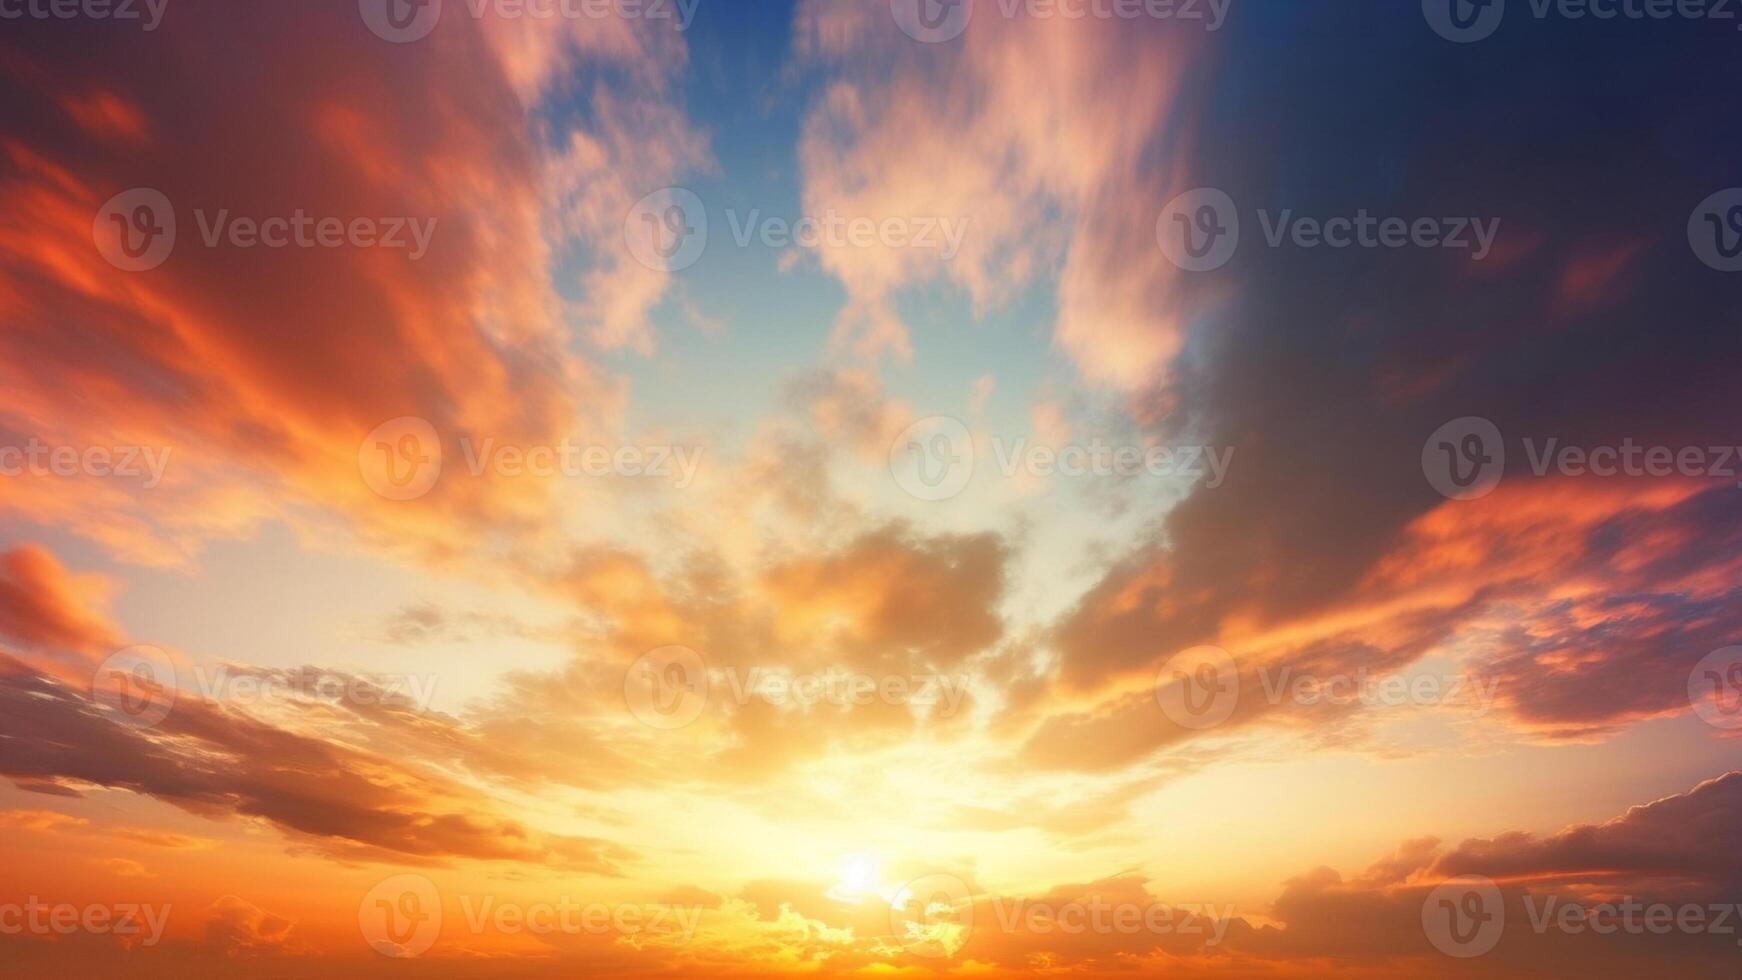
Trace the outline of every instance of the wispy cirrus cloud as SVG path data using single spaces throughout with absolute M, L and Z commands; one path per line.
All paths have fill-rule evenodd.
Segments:
M 911 357 L 909 330 L 894 302 L 900 292 L 935 280 L 964 290 L 978 314 L 999 307 L 1036 283 L 1053 288 L 1059 308 L 1053 338 L 1089 380 L 1129 390 L 1151 385 L 1181 348 L 1190 325 L 1186 294 L 1176 291 L 1180 276 L 1155 246 L 1155 215 L 1174 187 L 1191 120 L 1185 97 L 1188 74 L 1210 40 L 1203 32 L 1156 20 L 1070 22 L 1025 16 L 999 17 L 991 9 L 950 45 L 920 44 L 901 32 L 884 6 L 806 2 L 794 14 L 797 63 L 822 78 L 799 145 L 806 210 L 857 216 L 961 219 L 967 228 L 959 254 L 948 259 L 936 250 L 890 247 L 821 249 L 816 258 L 848 291 L 834 328 L 837 343 L 862 355 L 886 351 Z

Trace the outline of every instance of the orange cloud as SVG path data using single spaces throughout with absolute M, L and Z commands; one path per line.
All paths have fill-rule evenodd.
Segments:
M 340 514 L 377 546 L 441 557 L 469 550 L 473 527 L 530 529 L 551 518 L 548 489 L 493 477 L 445 479 L 416 503 L 385 502 L 368 489 L 357 468 L 363 438 L 380 423 L 405 415 L 428 419 L 458 473 L 461 435 L 531 444 L 589 431 L 617 410 L 611 387 L 566 348 L 570 310 L 552 285 L 558 245 L 578 238 L 618 263 L 622 217 L 642 190 L 616 185 L 618 172 L 656 177 L 701 158 L 701 143 L 666 100 L 669 74 L 684 60 L 681 35 L 623 19 L 445 18 L 439 36 L 410 50 L 383 44 L 350 9 L 266 11 L 193 0 L 143 45 L 102 31 L 54 34 L 41 49 L 0 49 L 0 72 L 68 110 L 65 117 L 10 110 L 0 120 L 0 153 L 14 165 L 0 185 L 12 205 L 0 223 L 0 310 L 10 326 L 0 341 L 3 444 L 152 447 L 169 458 L 160 482 L 147 487 L 88 474 L 17 478 L 0 507 L 42 525 L 66 527 L 137 563 L 185 564 L 209 537 L 240 535 L 266 519 L 309 521 L 308 507 Z M 599 129 L 553 134 L 586 151 L 552 155 L 525 114 L 504 106 L 533 107 L 567 61 L 581 56 L 634 66 L 622 95 L 601 86 Z M 179 232 L 166 262 L 151 271 L 126 272 L 106 262 L 92 240 L 99 211 L 112 196 L 142 186 L 163 193 Z M 300 217 L 379 222 L 379 242 L 395 227 L 428 230 L 419 248 L 239 247 L 218 223 Z M 602 342 L 646 347 L 645 309 L 658 293 L 602 274 L 589 279 L 586 303 L 599 313 Z M 213 43 L 214 37 L 273 36 L 271 50 L 248 54 Z M 176 127 L 200 119 L 200 135 Z M 163 84 L 132 86 L 143 75 Z

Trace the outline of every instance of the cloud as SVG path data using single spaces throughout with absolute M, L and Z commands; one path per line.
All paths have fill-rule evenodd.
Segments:
M 578 548 L 562 566 L 535 571 L 548 594 L 571 605 L 580 624 L 571 639 L 576 652 L 560 670 L 510 672 L 499 694 L 482 703 L 472 720 L 478 744 L 467 749 L 473 760 L 488 745 L 514 745 L 491 762 L 503 776 L 596 788 L 708 781 L 750 794 L 765 781 L 844 747 L 867 751 L 895 744 L 921 730 L 952 737 L 966 734 L 977 657 L 989 651 L 1004 635 L 1000 613 L 1009 549 L 998 535 L 928 535 L 896 523 L 860 533 L 833 547 L 764 557 L 748 568 L 736 568 L 705 553 L 661 567 L 634 551 L 603 547 Z M 657 730 L 636 719 L 625 700 L 630 667 L 645 654 L 672 645 L 696 651 L 709 671 L 709 695 L 699 720 L 677 732 Z M 899 678 L 897 694 L 807 703 L 773 685 L 783 678 L 837 678 L 870 677 L 879 693 Z
M 1432 873 L 1446 877 L 1474 874 L 1517 882 L 1540 882 L 1549 888 L 1588 884 L 1609 892 L 1642 888 L 1672 893 L 1685 899 L 1699 894 L 1701 900 L 1734 899 L 1742 883 L 1742 861 L 1733 845 L 1742 833 L 1735 816 L 1742 811 L 1742 770 L 1705 781 L 1686 792 L 1636 806 L 1608 822 L 1573 826 L 1545 836 L 1514 832 L 1491 839 L 1470 839 L 1437 859 Z
M 1156 672 L 1169 656 L 1204 642 L 1225 646 L 1242 664 L 1328 671 L 1395 670 L 1434 656 L 1496 687 L 1503 718 L 1523 738 L 1598 739 L 1645 719 L 1687 712 L 1686 673 L 1706 652 L 1735 643 L 1735 480 L 1686 476 L 1601 478 L 1535 470 L 1544 446 L 1724 447 L 1736 441 L 1733 387 L 1718 368 L 1741 354 L 1732 308 L 1676 229 L 1716 179 L 1665 148 L 1702 139 L 1698 113 L 1662 122 L 1625 95 L 1632 83 L 1606 79 L 1590 95 L 1645 126 L 1664 126 L 1665 141 L 1627 145 L 1597 173 L 1584 166 L 1597 145 L 1581 120 L 1555 118 L 1556 92 L 1536 88 L 1499 115 L 1466 102 L 1431 121 L 1373 128 L 1372 118 L 1412 118 L 1414 93 L 1460 71 L 1459 52 L 1420 29 L 1419 11 L 1338 11 L 1311 24 L 1330 47 L 1298 48 L 1276 42 L 1307 23 L 1282 3 L 1266 3 L 1218 32 L 1191 82 L 1192 97 L 1218 109 L 1196 116 L 1177 165 L 1185 184 L 1215 185 L 1231 195 L 1250 231 L 1229 265 L 1183 284 L 1203 318 L 1168 371 L 1150 368 L 1130 411 L 1156 435 L 1234 449 L 1232 469 L 1220 487 L 1200 486 L 1119 556 L 1050 634 L 1058 662 L 1049 688 L 1012 723 L 1031 726 L 1026 758 L 1088 769 L 1133 765 L 1193 735 L 1156 717 L 1146 698 Z M 1312 249 L 1269 244 L 1253 225 L 1280 216 L 1478 216 L 1501 221 L 1494 262 L 1440 249 Z M 1496 423 L 1509 455 L 1500 489 L 1482 500 L 1450 501 L 1435 492 L 1422 471 L 1422 445 L 1445 422 L 1474 414 Z M 1568 49 L 1627 63 L 1631 79 L 1674 76 L 1673 59 L 1590 36 Z M 1397 32 L 1378 63 L 1330 55 L 1376 30 Z M 1537 69 L 1524 52 L 1499 45 L 1488 78 L 1519 77 Z M 1608 202 L 1600 209 L 1577 207 L 1550 174 L 1583 173 L 1578 198 Z M 1327 738 L 1351 723 L 1346 713 L 1318 712 Z M 1527 160 L 1499 165 L 1499 147 L 1528 143 Z M 1269 722 L 1300 725 L 1299 712 L 1273 712 Z M 1395 81 L 1380 92 L 1369 85 L 1376 69 Z M 1256 720 L 1244 700 L 1231 725 Z M 1640 325 L 1674 322 L 1688 327 L 1644 332 Z M 1275 57 L 1234 58 L 1232 52 L 1275 51 Z
M 112 588 L 101 576 L 77 576 L 67 571 L 49 551 L 37 545 L 23 545 L 0 553 L 0 635 L 27 649 L 81 658 L 86 668 L 121 645 L 118 628 L 90 607 L 101 605 Z
M 8 706 L 0 723 L 0 773 L 31 792 L 77 797 L 87 785 L 128 789 L 210 817 L 260 817 L 321 850 L 355 860 L 426 861 L 459 857 L 546 862 L 571 869 L 610 874 L 629 853 L 604 841 L 539 833 L 501 814 L 491 796 L 439 773 L 437 766 L 449 760 L 470 759 L 483 766 L 498 758 L 452 719 L 421 710 L 406 694 L 380 689 L 370 680 L 310 668 L 285 670 L 232 664 L 227 669 L 285 694 L 257 705 L 218 704 L 186 684 L 156 729 L 128 725 L 87 697 L 94 660 L 113 646 L 114 630 L 83 604 L 94 595 L 74 593 L 73 580 L 46 551 L 30 545 L 0 557 L 7 576 L 0 604 L 7 634 L 26 642 L 20 655 L 0 654 L 0 702 Z M 183 835 L 111 827 L 137 843 L 174 848 L 198 844 Z M 84 822 L 51 814 L 9 816 L 41 830 L 82 828 Z
M 291 920 L 268 912 L 234 895 L 224 895 L 207 907 L 204 928 L 204 941 L 230 957 L 250 956 L 279 951 L 290 943 L 294 924 Z
M 685 58 L 680 34 L 625 18 L 444 18 L 436 36 L 414 46 L 388 45 L 370 33 L 355 9 L 246 8 L 213 0 L 190 0 L 143 43 L 82 21 L 0 51 L 0 71 L 22 94 L 0 111 L 0 155 L 12 164 L 0 187 L 13 204 L 0 222 L 0 312 L 11 326 L 0 343 L 0 382 L 7 390 L 0 445 L 147 447 L 168 457 L 158 485 L 94 475 L 12 477 L 1 508 L 37 525 L 69 528 L 131 563 L 186 565 L 212 537 L 234 537 L 275 518 L 324 535 L 334 514 L 378 547 L 432 558 L 468 553 L 480 527 L 508 533 L 547 525 L 554 505 L 537 481 L 447 478 L 414 505 L 395 505 L 374 495 L 359 473 L 359 448 L 376 425 L 406 415 L 429 420 L 458 472 L 460 436 L 536 445 L 598 427 L 618 409 L 613 386 L 567 348 L 570 307 L 553 282 L 561 245 L 581 235 L 610 268 L 621 268 L 621 219 L 639 192 L 598 190 L 624 171 L 651 178 L 697 156 L 700 142 L 668 99 L 668 82 Z M 178 234 L 168 261 L 150 272 L 124 272 L 106 263 L 93 243 L 93 223 L 110 197 L 140 186 L 161 191 L 173 208 Z M 359 221 L 429 227 L 427 255 L 380 247 L 234 247 L 217 224 L 299 217 Z M 592 276 L 582 302 L 604 315 L 602 341 L 647 346 L 640 311 L 664 288 Z M 593 90 L 599 118 L 571 124 L 542 116 L 541 100 L 579 59 L 594 69 L 626 68 Z M 265 50 L 224 43 L 227 38 L 272 36 Z
M 142 729 L 111 720 L 100 707 L 11 657 L 0 658 L 0 703 L 6 707 L 0 725 L 0 774 L 25 787 L 36 781 L 75 791 L 82 785 L 118 788 L 156 797 L 194 813 L 215 817 L 258 817 L 328 853 L 354 860 L 417 862 L 459 858 L 546 863 L 576 871 L 611 874 L 627 853 L 607 842 L 539 833 L 499 813 L 492 798 L 409 760 L 394 761 L 327 740 L 273 726 L 185 693 L 157 729 Z
M 1231 952 L 1278 959 L 1335 958 L 1427 975 L 1456 975 L 1460 963 L 1433 950 L 1422 927 L 1422 907 L 1433 887 L 1453 877 L 1471 875 L 1498 881 L 1504 906 L 1502 932 L 1494 951 L 1468 962 L 1495 976 L 1538 976 L 1545 972 L 1620 978 L 1669 969 L 1688 975 L 1715 975 L 1734 955 L 1734 932 L 1651 928 L 1635 912 L 1632 930 L 1616 919 L 1612 930 L 1536 925 L 1552 903 L 1594 906 L 1631 899 L 1645 906 L 1661 903 L 1674 910 L 1692 904 L 1706 909 L 1701 922 L 1715 922 L 1711 903 L 1733 904 L 1737 896 L 1737 863 L 1722 856 L 1723 841 L 1734 834 L 1742 775 L 1733 771 L 1683 793 L 1633 808 L 1611 821 L 1573 826 L 1541 838 L 1524 832 L 1471 840 L 1442 853 L 1432 838 L 1407 842 L 1364 874 L 1348 880 L 1329 868 L 1320 868 L 1290 880 L 1268 915 L 1277 925 L 1229 932 Z
M 905 219 L 948 218 L 966 222 L 962 248 L 955 256 L 913 247 L 823 248 L 816 255 L 824 271 L 840 280 L 848 296 L 835 328 L 836 343 L 864 356 L 883 351 L 911 357 L 910 329 L 893 302 L 901 291 L 940 281 L 966 291 L 977 314 L 1000 307 L 1037 282 L 1054 284 L 1059 305 L 1054 340 L 1090 380 L 1128 390 L 1149 385 L 1180 349 L 1187 331 L 1187 297 L 1175 288 L 1179 274 L 1155 247 L 1154 216 L 1175 186 L 1173 159 L 1181 150 L 1183 76 L 1195 58 L 1192 35 L 1150 19 L 1061 22 L 1025 17 L 982 16 L 952 45 L 917 44 L 901 33 L 883 5 L 860 6 L 809 0 L 794 12 L 798 64 L 823 76 L 798 146 L 806 213 Z

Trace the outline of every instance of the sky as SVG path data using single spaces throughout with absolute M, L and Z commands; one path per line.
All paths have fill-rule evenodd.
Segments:
M 1738 19 L 1724 4 L 1641 0 L 310 0 L 0 0 L 0 695 L 0 976 L 427 978 L 805 976 L 1731 977 L 1742 954 L 1742 397 L 1742 137 L 1732 125 Z

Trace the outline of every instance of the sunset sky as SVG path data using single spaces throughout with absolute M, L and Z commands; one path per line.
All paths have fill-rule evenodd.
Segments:
M 1742 36 L 1724 12 L 1596 15 L 1515 0 L 509 0 L 0 0 L 0 753 L 0 977 L 557 978 L 588 976 L 1734 976 L 1742 957 L 1742 186 Z M 1661 931 L 1614 908 L 1667 906 Z

